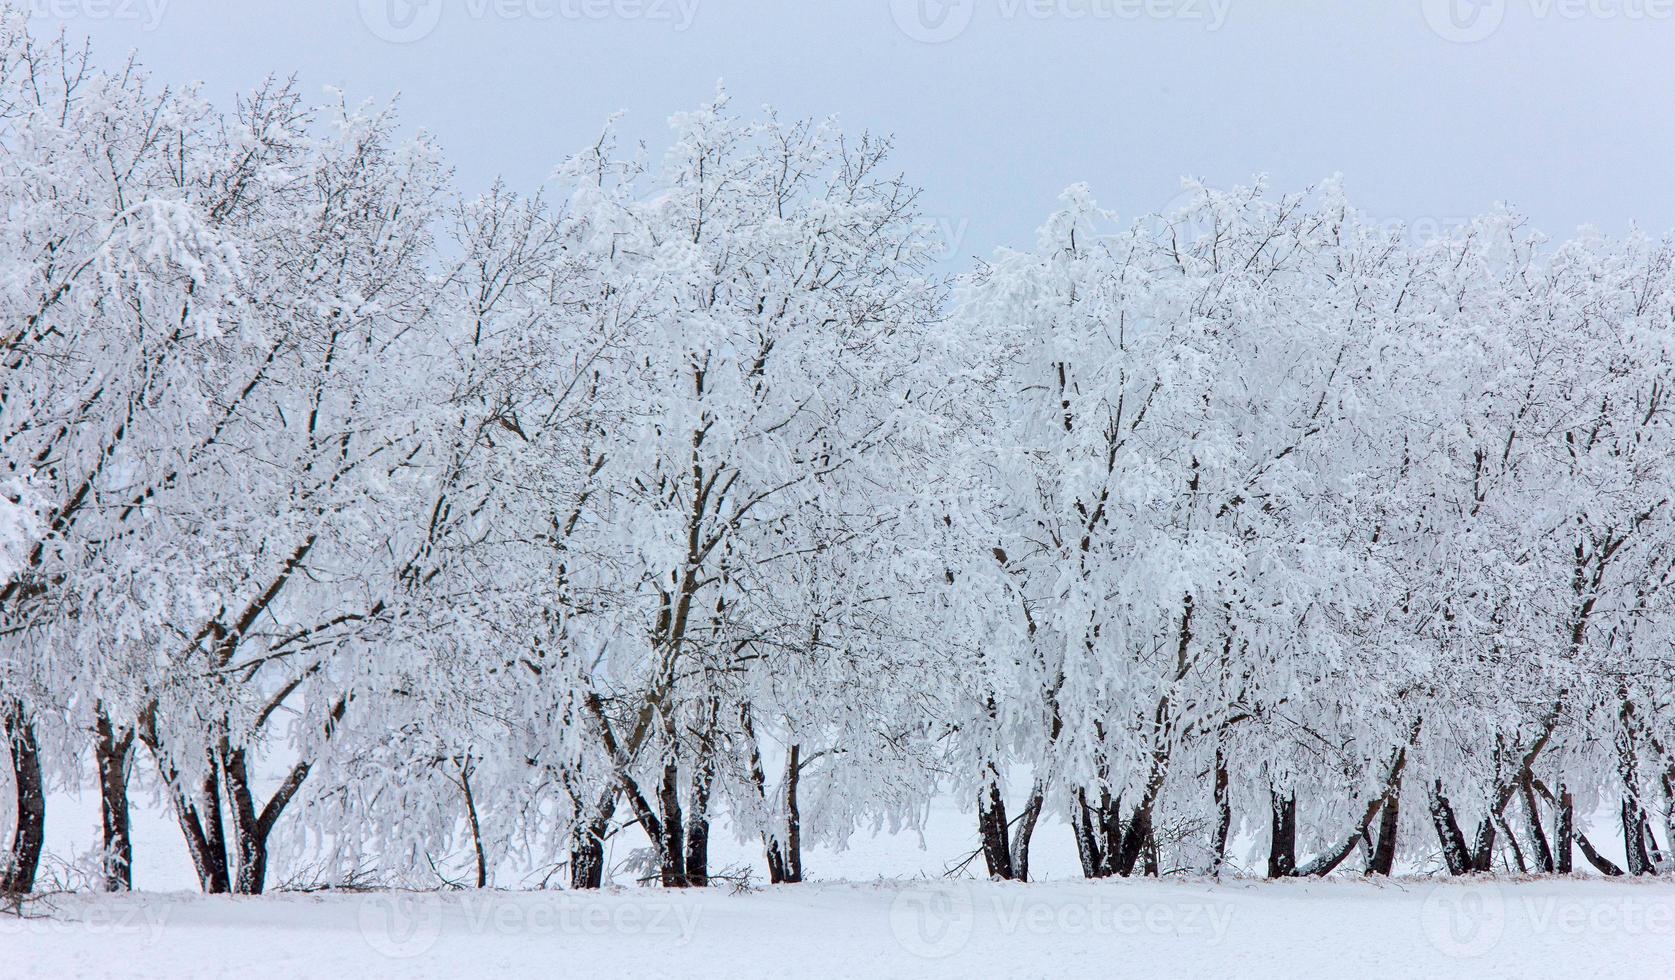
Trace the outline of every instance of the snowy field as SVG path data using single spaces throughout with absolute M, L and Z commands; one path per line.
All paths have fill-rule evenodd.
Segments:
M 505 975 L 967 977 L 1456 976 L 1665 978 L 1675 976 L 1675 881 L 1501 878 L 1470 883 L 1441 878 L 1268 882 L 1252 879 L 1081 882 L 1069 829 L 1049 815 L 1036 836 L 1034 867 L 1047 880 L 1026 885 L 942 878 L 976 844 L 970 811 L 945 796 L 932 804 L 923 833 L 860 833 L 847 849 L 812 848 L 807 859 L 817 881 L 802 886 L 676 892 L 618 886 L 597 895 L 560 891 L 276 893 L 260 898 L 199 896 L 178 831 L 157 807 L 136 813 L 136 895 L 61 894 L 28 905 L 24 917 L 0 916 L 0 976 L 274 977 L 485 976 Z M 52 878 L 73 884 L 64 859 L 93 847 L 98 803 L 92 794 L 61 793 L 53 797 Z M 715 867 L 761 870 L 759 848 L 718 826 Z M 645 842 L 627 833 L 613 842 L 610 861 L 620 886 L 628 852 Z M 505 866 L 494 880 L 509 889 L 532 887 L 527 876 Z M 896 869 L 909 880 L 877 880 L 880 869 Z
M 291 894 L 256 899 L 210 898 L 189 894 L 55 897 L 30 905 L 25 918 L 0 917 L 0 972 L 8 976 L 261 977 L 336 976 L 720 976 L 967 977 L 1348 976 L 1675 977 L 1675 885 L 1577 880 L 1456 882 L 1400 879 L 1382 883 L 1352 881 L 1267 883 L 1190 881 L 1052 882 L 1031 885 L 967 882 L 824 883 L 735 893 L 723 889 L 677 894 L 630 889 L 585 896 L 566 892 Z

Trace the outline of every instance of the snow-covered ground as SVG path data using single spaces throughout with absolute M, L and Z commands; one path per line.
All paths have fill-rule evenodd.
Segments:
M 972 814 L 945 797 L 932 806 L 923 835 L 859 833 L 846 850 L 810 849 L 807 867 L 820 881 L 800 886 L 675 893 L 629 886 L 591 895 L 557 891 L 277 893 L 256 899 L 199 896 L 178 830 L 156 806 L 136 811 L 137 896 L 59 895 L 29 905 L 24 918 L 0 915 L 0 976 L 376 976 L 612 975 L 937 977 L 1002 976 L 1356 976 L 1675 977 L 1675 881 L 1569 880 L 1460 882 L 1412 876 L 1378 883 L 1355 879 L 1269 883 L 1250 879 L 1081 882 L 1069 831 L 1045 818 L 1035 840 L 1033 868 L 1047 880 L 1025 886 L 942 878 L 975 844 Z M 49 807 L 54 876 L 69 885 L 97 834 L 97 799 L 64 792 Z M 759 847 L 723 831 L 713 841 L 714 868 L 760 868 Z M 526 888 L 530 876 L 508 866 L 496 872 L 498 885 Z M 613 842 L 613 865 L 642 843 L 627 833 Z M 905 880 L 873 881 L 885 869 Z
M 821 883 L 735 893 L 724 888 L 683 894 L 632 888 L 590 895 L 562 892 L 291 894 L 254 899 L 208 898 L 191 894 L 52 897 L 30 905 L 25 918 L 0 917 L 0 975 L 54 977 L 117 975 L 134 977 L 473 976 L 509 975 L 962 977 L 985 976 L 1455 976 L 1667 978 L 1675 974 L 1675 884 L 1589 880 L 1455 882 L 1400 878 L 1390 882 L 1057 881 L 1031 885 L 969 882 Z

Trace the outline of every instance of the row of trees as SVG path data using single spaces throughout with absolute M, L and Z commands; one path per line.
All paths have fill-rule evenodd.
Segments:
M 1197 187 L 1182 211 L 1123 224 L 1073 187 L 1029 251 L 1007 251 L 948 283 L 930 272 L 940 247 L 877 137 L 845 137 L 830 123 L 739 118 L 723 99 L 673 118 L 670 148 L 657 162 L 606 137 L 565 163 L 543 193 L 459 197 L 426 138 L 401 139 L 387 110 L 309 106 L 280 82 L 216 111 L 193 90 L 161 87 L 133 63 L 102 70 L 64 42 L 40 43 L 15 10 L 0 17 L 0 358 L 0 705 L 14 806 L 0 892 L 34 886 L 53 787 L 96 782 L 103 805 L 102 884 L 131 887 L 130 796 L 143 789 L 174 815 L 205 891 L 262 892 L 271 854 L 328 879 L 475 877 L 508 862 L 602 885 L 609 838 L 633 827 L 650 843 L 634 872 L 671 887 L 708 884 L 712 819 L 761 842 L 770 881 L 800 881 L 803 849 L 869 828 L 915 826 L 941 791 L 975 801 L 974 847 L 992 876 L 1027 879 L 1033 830 L 1047 813 L 1070 824 L 1088 877 L 1260 866 L 1272 877 L 1415 867 L 1571 872 L 1573 847 L 1605 873 L 1666 871 L 1675 834 L 1671 643 L 1675 251 L 1640 237 L 1547 243 L 1504 213 L 1419 245 L 1359 216 L 1331 184 L 1297 195 Z M 1603 857 L 1586 833 L 1602 802 L 1618 810 L 1626 866 Z

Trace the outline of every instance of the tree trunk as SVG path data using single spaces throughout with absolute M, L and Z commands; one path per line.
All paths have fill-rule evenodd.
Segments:
M 572 833 L 570 849 L 570 880 L 572 890 L 595 890 L 602 887 L 603 879 L 605 836 L 616 807 L 617 794 L 614 787 L 604 791 L 590 813 L 578 822 Z
M 1646 827 L 1644 812 L 1631 796 L 1625 796 L 1621 803 L 1620 813 L 1626 860 L 1626 870 L 1629 875 L 1640 876 L 1651 874 L 1654 870 L 1646 846 Z
M 1441 781 L 1437 779 L 1430 794 L 1430 813 L 1437 832 L 1446 866 L 1450 874 L 1458 876 L 1471 873 L 1473 869 L 1473 856 L 1460 829 L 1451 804 L 1443 794 Z
M 32 721 L 21 703 L 14 701 L 0 719 L 10 756 L 15 788 L 16 820 L 9 858 L 0 875 L 0 894 L 23 894 L 33 890 L 44 843 L 45 794 L 39 747 Z
M 242 895 L 260 895 L 265 887 L 268 830 L 257 813 L 251 792 L 244 749 L 231 750 L 224 743 L 222 751 L 224 791 L 230 806 L 233 825 L 236 863 L 232 892 Z
M 784 799 L 786 815 L 784 840 L 774 833 L 764 834 L 764 841 L 770 873 L 770 882 L 776 884 L 800 883 L 803 879 L 801 852 L 801 835 L 798 790 L 800 780 L 801 760 L 800 745 L 791 745 L 789 752 L 785 780 Z
M 1400 784 L 1384 802 L 1380 818 L 1377 838 L 1367 870 L 1368 875 L 1389 876 L 1393 874 L 1400 821 Z
M 187 843 L 203 891 L 207 894 L 223 894 L 232 890 L 221 815 L 220 782 L 212 761 L 204 777 L 196 804 L 187 796 L 183 788 L 176 787 L 170 791 L 177 819 Z
M 1495 814 L 1491 813 L 1480 820 L 1475 839 L 1471 867 L 1471 871 L 1487 873 L 1493 870 L 1494 847 L 1497 835 L 1494 820 Z
M 1559 800 L 1554 837 L 1557 847 L 1555 862 L 1557 873 L 1567 875 L 1573 873 L 1574 804 L 1572 795 L 1561 783 L 1559 787 Z
M 679 795 L 679 771 L 677 763 L 671 761 L 665 764 L 658 796 L 661 812 L 659 820 L 663 838 L 657 842 L 661 881 L 664 887 L 675 888 L 684 887 L 688 884 L 685 865 L 685 848 L 684 843 L 685 821 Z
M 707 887 L 709 883 L 708 867 L 709 815 L 709 804 L 714 772 L 713 757 L 707 753 L 693 776 L 686 834 L 684 870 L 687 884 L 693 887 Z
M 1634 705 L 1625 692 L 1621 693 L 1617 741 L 1619 775 L 1624 789 L 1620 812 L 1622 833 L 1624 842 L 1627 874 L 1637 876 L 1652 874 L 1655 870 L 1646 846 L 1647 826 L 1640 791 L 1639 753 L 1635 735 L 1637 723 Z
M 1294 876 L 1297 868 L 1296 853 L 1296 805 L 1295 796 L 1291 794 L 1282 796 L 1277 789 L 1271 788 L 1271 835 L 1268 874 L 1268 878 L 1282 878 Z
M 1030 849 L 1034 830 L 1043 807 L 1045 789 L 1039 782 L 1032 787 L 1031 795 L 1013 833 L 1010 848 L 1011 865 L 1013 877 L 1016 881 L 1024 882 L 1029 880 L 1029 865 Z
M 1097 809 L 1088 802 L 1086 788 L 1078 788 L 1076 795 L 1076 805 L 1072 814 L 1072 828 L 1084 877 L 1091 880 L 1108 876 L 1109 872 L 1105 854 L 1105 842 L 1103 836 L 1103 824 L 1110 807 L 1110 799 L 1107 791 L 1101 790 L 1101 798 Z
M 1218 744 L 1215 755 L 1213 796 L 1216 812 L 1216 824 L 1212 836 L 1212 856 L 1211 875 L 1219 876 L 1225 864 L 1231 821 L 1230 780 L 1224 749 Z
M 978 795 L 978 821 L 983 853 L 989 874 L 992 879 L 1012 880 L 1014 876 L 1011 860 L 1010 835 L 1005 806 L 997 781 L 991 781 Z
M 1522 788 L 1522 793 L 1525 806 L 1527 832 L 1530 838 L 1533 858 L 1537 872 L 1551 874 L 1555 869 L 1555 858 L 1542 823 L 1540 811 L 1531 780 L 1526 780 Z
M 100 789 L 104 854 L 102 861 L 103 884 L 107 892 L 123 892 L 132 890 L 132 845 L 128 793 L 129 768 L 131 763 L 134 734 L 133 729 L 123 729 L 119 735 L 107 714 L 102 710 L 97 713 L 95 753 Z
M 474 795 L 470 781 L 472 762 L 469 753 L 460 767 L 460 780 L 474 852 L 476 876 L 476 888 L 481 889 L 486 888 L 488 877 L 486 851 L 484 844 Z
M 1574 836 L 1577 844 L 1584 856 L 1600 873 L 1609 877 L 1624 876 L 1624 871 L 1613 862 L 1599 854 L 1597 850 L 1591 843 L 1585 834 L 1577 833 Z

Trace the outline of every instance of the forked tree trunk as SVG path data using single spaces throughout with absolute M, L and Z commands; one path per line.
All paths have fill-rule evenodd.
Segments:
M 1121 817 L 1121 798 L 1112 799 L 1108 790 L 1101 788 L 1097 804 L 1089 804 L 1086 790 L 1078 790 L 1076 811 L 1073 815 L 1073 826 L 1084 875 L 1090 879 L 1106 878 L 1116 874 L 1116 863 L 1123 849 L 1123 821 Z
M 133 729 L 122 729 L 119 734 L 107 715 L 101 709 L 96 718 L 95 757 L 100 787 L 103 842 L 102 876 L 105 890 L 111 892 L 132 890 L 132 844 L 128 794 L 128 784 L 134 738 Z
M 178 774 L 165 773 L 165 781 L 170 784 L 171 803 L 188 848 L 203 892 L 207 894 L 223 894 L 232 890 L 222 822 L 219 779 L 213 761 L 209 766 L 195 797 L 177 784 Z
M 1627 874 L 1634 876 L 1655 874 L 1655 868 L 1647 847 L 1648 823 L 1644 811 L 1633 796 L 1625 796 L 1621 804 L 1621 824 L 1624 842 Z
M 1527 832 L 1531 842 L 1532 857 L 1536 870 L 1541 873 L 1553 873 L 1555 869 L 1555 857 L 1543 826 L 1539 805 L 1534 792 L 1532 780 L 1526 780 L 1521 790 L 1525 807 Z
M 32 721 L 22 703 L 14 701 L 0 717 L 0 724 L 10 756 L 15 790 L 15 825 L 9 856 L 0 878 L 0 894 L 24 894 L 33 890 L 44 843 L 45 796 L 39 746 Z
M 573 890 L 592 890 L 601 888 L 603 883 L 605 836 L 615 811 L 617 795 L 614 787 L 603 792 L 591 811 L 580 820 L 572 832 L 570 848 L 570 883 Z
M 268 829 L 256 810 L 249 783 L 244 751 L 223 748 L 224 791 L 229 802 L 233 825 L 236 861 L 232 892 L 243 895 L 259 895 L 265 887 Z
M 1015 831 L 1008 817 L 1000 789 L 998 773 L 991 766 L 991 778 L 978 795 L 977 810 L 981 848 L 990 877 L 994 879 L 1028 881 L 1030 849 L 1034 830 L 1044 803 L 1044 787 L 1039 783 L 1035 784 L 1023 811 L 1017 819 Z
M 801 765 L 801 745 L 792 745 L 789 750 L 784 787 L 785 825 L 783 835 L 772 831 L 762 834 L 770 876 L 770 882 L 774 884 L 800 883 L 803 879 L 799 800 L 798 795 Z M 759 768 L 761 763 L 757 758 L 754 764 Z
M 1014 879 L 1022 882 L 1029 880 L 1030 849 L 1034 831 L 1044 804 L 1045 788 L 1038 782 L 1033 787 L 1029 798 L 1013 832 L 1011 843 L 1011 866 Z

